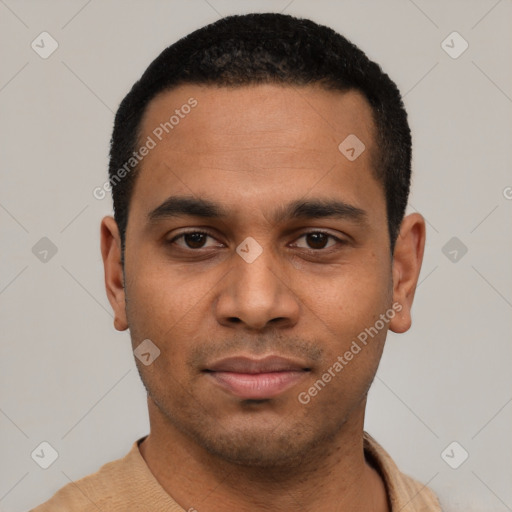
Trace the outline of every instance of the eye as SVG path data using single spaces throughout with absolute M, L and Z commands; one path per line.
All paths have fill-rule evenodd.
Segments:
M 184 232 L 168 241 L 169 244 L 173 244 L 180 239 L 184 239 L 182 244 L 177 243 L 178 246 L 187 249 L 201 249 L 209 246 L 205 246 L 207 238 L 213 238 L 208 232 L 195 230 L 197 231 Z
M 313 250 L 319 250 L 328 248 L 332 247 L 338 243 L 343 243 L 343 241 L 336 237 L 327 233 L 319 231 L 304 233 L 299 239 L 305 238 L 306 242 L 310 247 L 300 247 L 303 248 Z M 331 245 L 327 245 L 329 239 L 332 239 L 333 243 Z
M 184 249 L 196 250 L 218 246 L 217 244 L 206 245 L 208 237 L 215 240 L 211 234 L 206 231 L 197 230 L 182 233 L 174 237 L 167 242 L 169 244 L 175 244 Z M 315 231 L 302 234 L 297 240 L 305 239 L 307 246 L 301 246 L 296 243 L 292 246 L 314 251 L 317 251 L 330 248 L 337 244 L 344 244 L 342 240 L 328 233 L 320 231 Z M 182 243 L 176 243 L 179 239 Z M 329 239 L 331 242 L 329 245 Z

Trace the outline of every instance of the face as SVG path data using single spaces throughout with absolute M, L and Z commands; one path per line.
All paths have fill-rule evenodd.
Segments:
M 147 107 L 142 124 L 141 144 L 151 139 L 156 143 L 142 161 L 131 200 L 126 236 L 124 283 L 119 262 L 119 235 L 111 217 L 103 220 L 102 243 L 109 298 L 116 314 L 116 329 L 130 329 L 133 349 L 148 338 L 161 352 L 150 365 L 135 359 L 149 397 L 170 430 L 182 433 L 210 453 L 236 463 L 258 466 L 290 465 L 312 449 L 333 438 L 355 418 L 362 422 L 366 394 L 375 375 L 389 327 L 399 332 L 408 329 L 408 315 L 423 251 L 421 225 L 413 238 L 404 231 L 397 242 L 396 261 L 391 260 L 383 186 L 373 177 L 371 164 L 375 137 L 370 107 L 358 92 L 329 92 L 316 87 L 251 86 L 234 89 L 186 85 L 159 95 Z M 352 133 L 366 148 L 355 160 L 359 148 L 352 143 L 343 152 L 337 147 Z M 161 126 L 175 113 L 171 128 Z

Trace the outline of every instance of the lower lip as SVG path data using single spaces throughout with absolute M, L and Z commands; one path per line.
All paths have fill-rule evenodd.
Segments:
M 279 372 L 252 374 L 228 372 L 210 372 L 209 375 L 223 388 L 235 396 L 245 399 L 265 399 L 272 398 L 282 393 L 293 386 L 303 378 L 306 373 L 305 371 L 283 371 Z

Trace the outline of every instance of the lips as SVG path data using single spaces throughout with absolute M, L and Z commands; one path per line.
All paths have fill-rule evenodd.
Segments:
M 258 359 L 243 356 L 226 358 L 214 363 L 204 370 L 207 376 L 217 385 L 227 392 L 240 398 L 257 400 L 268 399 L 275 397 L 292 387 L 305 377 L 310 370 L 305 364 L 295 360 L 273 355 Z

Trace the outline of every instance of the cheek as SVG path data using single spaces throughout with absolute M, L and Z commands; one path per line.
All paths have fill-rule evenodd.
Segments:
M 153 340 L 162 351 L 164 348 L 168 357 L 171 351 L 178 356 L 182 351 L 180 346 L 193 336 L 198 327 L 197 318 L 205 313 L 201 310 L 206 306 L 207 295 L 203 284 L 197 279 L 192 280 L 181 273 L 172 271 L 168 268 L 154 265 L 149 260 L 145 266 L 138 266 L 127 286 L 127 316 L 132 339 L 135 345 L 145 338 Z
M 357 265 L 346 266 L 317 288 L 310 287 L 305 289 L 317 291 L 308 293 L 308 305 L 313 311 L 318 320 L 317 324 L 323 333 L 318 336 L 324 340 L 324 363 L 315 378 L 316 386 L 311 391 L 317 394 L 317 406 L 327 408 L 340 401 L 352 403 L 358 402 L 368 390 L 377 369 L 383 349 L 389 322 L 382 322 L 379 316 L 390 309 L 391 291 L 389 286 L 390 276 L 384 267 L 373 264 L 369 266 Z
M 188 297 L 181 287 L 177 287 L 174 281 L 161 272 L 153 272 L 149 263 L 147 269 L 141 267 L 137 268 L 137 274 L 127 289 L 128 302 L 127 315 L 133 350 L 144 340 L 148 339 L 157 346 L 160 352 L 158 357 L 147 367 L 142 361 L 136 360 L 140 376 L 153 398 L 162 404 L 172 401 L 177 408 L 181 408 L 179 397 L 187 393 L 175 392 L 180 390 L 187 378 L 185 361 L 188 347 L 197 327 L 197 322 L 191 319 L 198 306 L 193 296 Z
M 318 280 L 314 283 L 305 281 L 302 286 L 308 293 L 302 293 L 305 302 L 330 330 L 332 334 L 341 334 L 343 339 L 348 335 L 355 336 L 363 329 L 374 324 L 375 320 L 389 307 L 389 302 L 391 297 L 390 274 L 376 265 L 372 265 L 365 268 L 361 265 L 345 265 L 329 275 L 327 279 Z
M 329 331 L 325 334 L 324 343 L 324 360 L 322 365 L 312 376 L 310 387 L 300 390 L 306 394 L 305 399 L 311 399 L 312 415 L 314 410 L 323 411 L 322 414 L 329 414 L 329 410 L 336 414 L 336 409 L 342 405 L 355 406 L 365 397 L 375 376 L 383 350 L 389 321 L 382 321 L 380 315 L 391 310 L 384 305 L 382 300 L 375 300 L 371 301 L 367 299 L 365 303 L 366 308 L 362 309 L 359 302 L 356 306 L 349 302 L 336 310 L 337 317 L 325 319 L 324 326 L 329 321 Z

